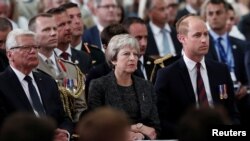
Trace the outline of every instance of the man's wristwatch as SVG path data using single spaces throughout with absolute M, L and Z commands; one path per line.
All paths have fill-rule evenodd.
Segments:
M 136 127 L 139 131 L 143 126 L 143 124 L 141 123 L 137 123 L 136 126 Z

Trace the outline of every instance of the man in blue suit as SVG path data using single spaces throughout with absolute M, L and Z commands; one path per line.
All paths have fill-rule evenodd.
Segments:
M 55 139 L 63 141 L 67 141 L 69 137 L 69 133 L 72 133 L 73 125 L 69 118 L 65 115 L 56 82 L 48 75 L 33 71 L 37 66 L 39 62 L 37 55 L 39 47 L 36 44 L 34 33 L 30 31 L 19 29 L 15 29 L 9 33 L 6 41 L 7 55 L 10 65 L 5 71 L 0 74 L 0 127 L 4 120 L 12 114 L 16 112 L 28 112 L 32 113 L 38 117 L 44 116 L 48 116 L 53 118 L 57 123 L 57 127 L 55 134 Z
M 104 52 L 104 48 L 102 46 L 100 35 L 100 34 L 104 28 L 111 24 L 116 23 L 117 23 L 116 17 L 117 11 L 117 1 L 115 0 L 93 0 L 95 7 L 94 7 L 96 19 L 96 25 L 86 30 L 84 34 L 83 35 L 83 42 L 88 42 L 86 43 L 98 46 L 98 48 L 103 50 Z
M 183 57 L 178 60 L 174 63 L 158 71 L 155 86 L 155 90 L 158 97 L 157 106 L 161 123 L 162 133 L 161 131 L 162 138 L 167 139 L 165 138 L 171 139 L 176 138 L 176 130 L 177 124 L 181 118 L 189 108 L 194 107 L 198 108 L 203 107 L 215 107 L 219 105 L 225 108 L 229 116 L 233 123 L 239 123 L 238 114 L 235 107 L 233 85 L 229 72 L 226 65 L 207 59 L 204 56 L 208 53 L 209 47 L 209 37 L 207 28 L 204 21 L 200 17 L 193 15 L 186 15 L 177 22 L 178 39 L 183 44 Z
M 226 64 L 230 73 L 232 79 L 235 85 L 234 86 L 235 89 L 238 107 L 241 114 L 241 120 L 242 124 L 250 124 L 249 120 L 245 117 L 250 117 L 248 108 L 250 109 L 249 105 L 250 97 L 247 93 L 247 86 L 248 82 L 247 78 L 246 71 L 244 64 L 244 53 L 246 49 L 249 45 L 248 43 L 242 40 L 229 36 L 226 27 L 226 23 L 228 16 L 228 6 L 224 0 L 209 0 L 205 7 L 206 19 L 210 28 L 209 32 L 210 38 L 210 46 L 209 51 L 206 57 L 222 63 Z

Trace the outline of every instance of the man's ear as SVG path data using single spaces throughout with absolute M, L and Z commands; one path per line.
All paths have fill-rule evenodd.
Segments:
M 177 37 L 181 44 L 182 43 L 183 45 L 184 42 L 185 37 L 184 39 L 185 36 L 182 34 L 177 34 Z
M 12 55 L 12 52 L 10 51 L 6 51 L 6 55 L 9 61 L 10 59 L 11 61 L 12 56 L 11 58 Z

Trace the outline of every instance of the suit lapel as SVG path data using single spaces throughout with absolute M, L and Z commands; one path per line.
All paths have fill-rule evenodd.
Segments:
M 152 69 L 153 71 L 154 64 L 153 59 L 149 58 L 151 57 L 145 56 L 144 57 L 144 64 L 143 64 L 145 68 L 146 72 L 146 73 L 148 80 L 150 80 Z
M 35 80 L 40 94 L 42 101 L 42 103 L 44 107 L 45 111 L 47 111 L 48 107 L 46 104 L 47 104 L 46 101 L 48 101 L 47 96 L 46 98 L 47 93 L 43 83 L 44 83 L 42 77 L 40 77 L 38 73 L 34 72 L 33 71 L 33 75 Z
M 6 79 L 11 81 L 6 81 L 6 82 L 9 87 L 10 94 L 14 96 L 12 97 L 18 97 L 19 100 L 20 98 L 20 102 L 22 102 L 25 107 L 28 107 L 26 108 L 30 111 L 33 111 L 32 107 L 26 95 L 21 83 L 20 82 L 13 70 L 9 67 L 6 69 L 6 73 L 9 75 L 5 76 L 10 78 L 7 79 L 6 77 Z
M 219 61 L 215 47 L 215 45 L 213 37 L 209 34 L 209 50 L 206 56 L 207 57 L 217 61 Z
M 211 94 L 214 105 L 215 104 L 219 102 L 218 90 L 217 90 L 215 85 L 213 85 L 217 83 L 215 83 L 217 78 L 216 78 L 212 75 L 217 72 L 213 72 L 213 67 L 209 62 L 205 60 L 207 71 L 209 81 L 210 89 Z
M 185 94 L 186 92 L 188 96 L 190 101 L 193 103 L 196 103 L 195 96 L 195 95 L 191 81 L 188 71 L 188 70 L 184 61 L 182 57 L 179 61 L 179 66 L 180 68 L 178 72 L 179 72 L 181 78 L 183 83 L 184 83 L 186 90 L 184 90 Z
M 155 41 L 153 33 L 149 24 L 147 25 L 148 31 L 148 43 L 147 47 L 146 52 L 145 54 L 152 55 L 159 55 L 159 53 L 156 43 L 156 41 Z

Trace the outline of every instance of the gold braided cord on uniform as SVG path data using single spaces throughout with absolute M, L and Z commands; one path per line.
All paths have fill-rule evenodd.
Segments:
M 72 112 L 74 109 L 73 103 L 74 99 L 79 98 L 85 89 L 85 83 L 83 83 L 84 81 L 85 76 L 77 66 L 75 66 L 75 67 L 77 71 L 77 87 L 75 91 L 76 92 L 74 92 L 70 90 L 65 87 L 61 86 L 59 86 L 59 90 L 61 94 L 61 96 L 60 94 L 61 100 L 63 104 L 64 111 L 67 113 L 71 120 L 73 119 L 72 114 Z
M 59 86 L 59 90 L 61 95 L 60 95 L 64 110 L 67 114 L 71 120 L 73 119 L 71 110 L 72 106 L 72 103 L 69 101 L 71 101 L 68 96 L 69 94 L 69 92 L 65 87 Z
M 164 62 L 166 60 L 174 56 L 172 54 L 169 54 L 165 55 L 165 56 L 155 60 L 154 62 L 154 66 L 150 76 L 150 81 L 152 82 L 153 80 L 154 74 L 155 76 L 156 66 L 159 64 L 161 68 L 164 68 L 165 67 Z

